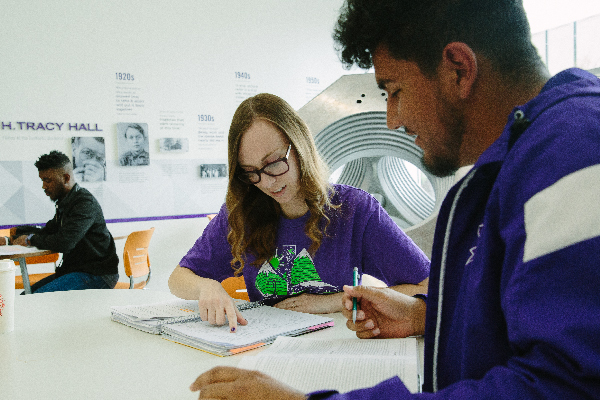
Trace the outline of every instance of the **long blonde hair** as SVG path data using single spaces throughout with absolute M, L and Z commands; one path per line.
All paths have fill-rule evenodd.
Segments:
M 236 176 L 241 170 L 238 164 L 239 145 L 242 137 L 256 119 L 260 119 L 270 122 L 289 140 L 296 152 L 299 163 L 300 180 L 300 193 L 305 199 L 311 214 L 305 226 L 305 233 L 312 240 L 308 251 L 313 256 L 320 246 L 329 220 L 325 210 L 335 208 L 330 201 L 334 189 L 328 182 L 328 169 L 318 153 L 312 136 L 306 124 L 292 107 L 282 99 L 272 94 L 262 93 L 243 101 L 236 110 L 230 127 L 228 141 L 229 184 L 226 197 L 229 225 L 228 241 L 231 246 L 233 256 L 231 264 L 237 275 L 242 273 L 248 252 L 257 258 L 252 264 L 260 266 L 275 253 L 278 223 L 281 212 L 280 205 L 273 199 L 265 194 L 255 186 L 242 183 Z

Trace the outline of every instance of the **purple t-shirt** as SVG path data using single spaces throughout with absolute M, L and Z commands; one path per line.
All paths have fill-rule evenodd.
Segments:
M 429 275 L 429 261 L 422 251 L 403 232 L 371 195 L 359 189 L 344 185 L 334 185 L 335 191 L 332 202 L 342 206 L 328 212 L 330 222 L 319 249 L 312 258 L 308 252 L 311 242 L 303 230 L 310 213 L 296 219 L 280 218 L 275 254 L 260 267 L 250 264 L 256 259 L 249 254 L 243 272 L 249 297 L 252 301 L 266 300 L 271 304 L 302 293 L 329 294 L 342 291 L 343 285 L 351 285 L 353 281 L 353 267 L 358 267 L 359 275 L 367 274 L 379 279 L 391 286 L 405 283 L 414 284 L 421 282 Z M 226 208 L 224 204 L 219 213 L 208 225 L 201 236 L 181 261 L 180 266 L 190 269 L 199 276 L 220 281 L 235 274 L 229 262 L 232 258 L 230 245 L 227 241 L 228 224 Z

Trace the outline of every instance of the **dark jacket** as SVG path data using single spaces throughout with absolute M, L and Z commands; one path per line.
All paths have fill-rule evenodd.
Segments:
M 92 194 L 87 190 L 76 183 L 66 196 L 56 204 L 56 213 L 53 219 L 47 222 L 46 226 L 32 231 L 31 227 L 17 227 L 17 234 L 34 233 L 30 240 L 31 244 L 41 249 L 48 249 L 63 254 L 62 264 L 56 270 L 56 275 L 62 275 L 73 272 L 84 272 L 97 275 L 117 274 L 119 261 L 116 251 L 114 240 L 107 228 L 101 207 Z

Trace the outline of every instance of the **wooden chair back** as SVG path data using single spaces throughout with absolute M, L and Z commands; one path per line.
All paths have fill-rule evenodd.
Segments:
M 128 235 L 124 248 L 123 262 L 125 273 L 130 279 L 129 286 L 124 282 L 118 282 L 115 288 L 122 289 L 140 289 L 146 286 L 150 280 L 151 272 L 148 250 L 149 244 L 155 228 L 153 227 L 147 230 L 133 232 Z M 147 275 L 147 279 L 135 283 L 133 278 L 138 278 Z
M 249 302 L 249 297 L 247 293 L 246 288 L 245 282 L 243 276 L 237 277 L 230 277 L 222 281 L 221 283 L 223 287 L 230 296 L 231 297 L 237 299 L 248 300 Z

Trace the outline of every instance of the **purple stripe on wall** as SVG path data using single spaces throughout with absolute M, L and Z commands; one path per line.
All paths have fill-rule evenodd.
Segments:
M 181 219 L 202 218 L 214 213 L 208 213 L 206 214 L 183 215 L 165 216 L 143 217 L 136 218 L 114 219 L 107 219 L 105 223 L 119 223 L 130 222 L 147 221 L 164 220 Z M 35 223 L 19 224 L 22 225 L 45 226 L 45 222 L 43 223 Z M 19 225 L 0 225 L 0 229 L 8 229 Z

